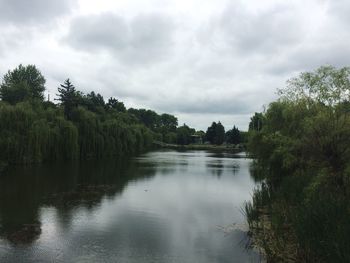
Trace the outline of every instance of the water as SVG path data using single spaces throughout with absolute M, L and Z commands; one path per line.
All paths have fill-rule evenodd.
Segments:
M 250 200 L 254 182 L 250 176 L 249 167 L 252 162 L 243 155 L 215 154 L 203 151 L 178 152 L 169 150 L 147 153 L 136 158 L 110 161 L 94 161 L 75 163 L 59 163 L 28 167 L 17 167 L 9 171 L 0 178 L 0 262 L 132 262 L 201 262 L 259 262 L 258 254 L 245 249 L 247 238 L 243 228 L 244 216 L 241 211 L 244 200 Z

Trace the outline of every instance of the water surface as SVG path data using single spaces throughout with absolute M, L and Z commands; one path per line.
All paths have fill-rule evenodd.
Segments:
M 244 221 L 244 216 L 241 211 L 244 200 L 250 200 L 254 182 L 251 178 L 249 170 L 251 162 L 242 155 L 216 154 L 203 151 L 155 151 L 130 159 L 47 164 L 29 167 L 15 167 L 0 177 L 0 262 L 168 262 L 211 262 L 258 262 L 258 257 L 254 252 L 245 250 L 246 235 L 241 226 Z

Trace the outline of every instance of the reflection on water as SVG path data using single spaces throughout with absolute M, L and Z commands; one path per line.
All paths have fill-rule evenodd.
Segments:
M 0 178 L 0 262 L 18 262 L 18 258 L 25 262 L 258 262 L 258 256 L 250 251 L 245 251 L 243 241 L 246 236 L 242 230 L 224 231 L 225 227 L 234 223 L 240 224 L 245 220 L 240 211 L 243 202 L 249 199 L 254 184 L 249 175 L 250 160 L 227 154 L 214 154 L 202 151 L 179 152 L 175 151 L 158 151 L 149 153 L 130 160 L 126 159 L 113 160 L 47 164 L 33 167 L 15 167 Z

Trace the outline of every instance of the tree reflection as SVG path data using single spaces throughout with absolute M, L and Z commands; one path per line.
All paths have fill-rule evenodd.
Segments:
M 91 161 L 49 164 L 26 167 L 14 167 L 0 178 L 0 237 L 7 240 L 13 244 L 30 244 L 40 237 L 41 231 L 40 212 L 40 208 L 44 206 L 52 206 L 56 208 L 58 213 L 58 217 L 65 220 L 59 220 L 65 224 L 69 224 L 71 215 L 77 206 L 92 209 L 101 202 L 104 197 L 114 197 L 116 194 L 121 193 L 129 181 L 152 177 L 156 172 L 157 166 L 149 166 L 146 168 L 139 162 L 125 158 L 105 161 Z

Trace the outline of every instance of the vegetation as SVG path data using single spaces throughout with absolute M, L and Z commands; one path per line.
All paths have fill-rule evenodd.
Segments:
M 226 141 L 231 144 L 237 144 L 241 143 L 238 129 L 235 127 L 225 135 L 225 130 L 222 124 L 213 122 L 206 133 L 191 128 L 185 124 L 178 127 L 178 121 L 176 117 L 165 113 L 160 115 L 151 110 L 131 108 L 127 110 L 124 103 L 111 96 L 106 103 L 102 95 L 93 91 L 85 94 L 78 90 L 68 78 L 58 88 L 57 98 L 58 104 L 43 100 L 46 80 L 39 70 L 34 65 L 20 66 L 6 73 L 0 86 L 0 172 L 9 163 L 29 163 L 63 159 L 67 160 L 74 159 L 99 158 L 108 156 L 132 154 L 149 148 L 154 140 L 170 144 L 186 145 L 201 142 L 205 139 L 213 144 L 220 145 Z
M 313 72 L 302 73 L 297 77 L 288 81 L 285 89 L 279 90 L 280 99 L 270 104 L 265 113 L 256 113 L 251 120 L 248 147 L 250 152 L 256 159 L 254 177 L 261 182 L 261 186 L 255 191 L 252 202 L 246 204 L 246 212 L 251 232 L 255 243 L 264 249 L 269 262 L 350 262 L 350 225 L 348 221 L 350 217 L 350 162 L 350 80 L 350 68 L 344 68 L 339 69 L 329 66 L 324 66 Z
M 46 160 L 99 158 L 108 156 L 132 154 L 146 149 L 151 146 L 154 133 L 139 121 L 131 114 L 127 113 L 123 104 L 111 97 L 106 105 L 103 98 L 100 94 L 92 92 L 86 95 L 76 89 L 68 78 L 58 89 L 58 98 L 60 104 L 44 101 L 45 79 L 37 68 L 32 65 L 24 66 L 20 66 L 6 74 L 0 87 L 0 159 L 3 167 L 4 163 L 26 163 L 41 162 Z

